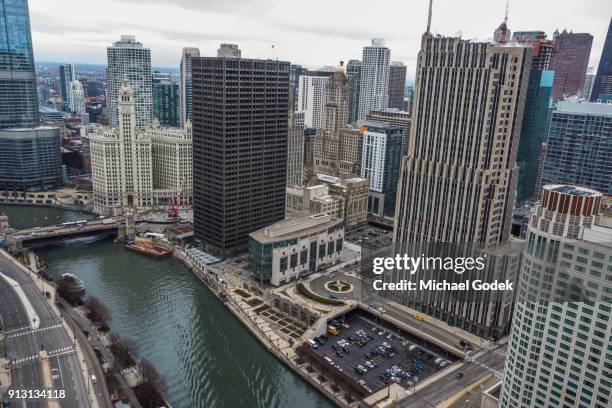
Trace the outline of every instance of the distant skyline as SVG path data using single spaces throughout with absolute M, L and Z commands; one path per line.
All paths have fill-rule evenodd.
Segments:
M 421 37 L 426 27 L 428 0 L 416 0 L 411 2 L 354 0 L 350 3 L 315 0 L 306 3 L 288 0 L 226 0 L 222 2 L 207 0 L 100 0 L 83 7 L 83 0 L 55 0 L 51 8 L 48 0 L 29 0 L 35 61 L 106 64 L 106 49 L 123 34 L 132 34 L 151 50 L 153 67 L 178 67 L 182 47 L 197 46 L 205 56 L 213 56 L 221 42 L 238 43 L 245 58 L 277 58 L 314 69 L 361 57 L 362 49 L 374 37 L 384 38 L 391 51 L 391 59 L 404 62 L 408 68 L 407 78 L 413 79 Z M 544 0 L 515 0 L 510 2 L 508 26 L 513 31 L 543 30 L 551 37 L 555 29 L 591 33 L 594 38 L 589 66 L 597 67 L 612 12 L 612 4 L 607 0 L 590 0 L 585 2 Z M 462 38 L 482 40 L 491 38 L 496 27 L 503 21 L 506 2 L 502 0 L 434 0 L 432 31 L 448 37 L 462 31 Z

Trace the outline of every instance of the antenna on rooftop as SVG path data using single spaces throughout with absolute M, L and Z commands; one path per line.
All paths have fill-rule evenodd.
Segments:
M 429 3 L 428 20 L 427 24 L 427 28 L 426 32 L 428 33 L 430 32 L 432 15 L 432 6 L 433 0 L 430 0 Z

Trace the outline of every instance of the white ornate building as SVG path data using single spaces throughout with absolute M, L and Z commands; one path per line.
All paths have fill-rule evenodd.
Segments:
M 91 127 L 89 131 L 94 199 L 94 211 L 103 214 L 120 214 L 124 207 L 146 208 L 165 207 L 175 204 L 183 206 L 191 205 L 192 197 L 192 132 L 191 123 L 187 122 L 184 128 L 160 128 L 158 123 L 148 130 L 137 129 L 134 94 L 127 81 L 124 81 L 119 91 L 118 103 L 119 121 L 119 128 Z

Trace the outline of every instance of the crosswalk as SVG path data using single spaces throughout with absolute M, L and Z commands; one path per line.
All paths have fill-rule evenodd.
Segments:
M 502 378 L 503 380 L 503 373 L 499 371 L 492 368 L 485 364 L 475 360 L 472 360 L 471 362 L 476 365 L 485 369 L 490 372 L 496 377 L 501 380 Z
M 68 354 L 75 352 L 75 349 L 71 346 L 63 347 L 48 351 L 47 352 L 47 357 L 53 357 L 60 356 Z M 39 354 L 29 356 L 20 358 L 11 361 L 11 365 L 15 366 L 30 362 L 35 361 L 40 358 Z
M 7 334 L 7 339 L 11 339 L 26 335 L 43 332 L 57 328 L 62 327 L 62 324 L 56 324 L 54 325 L 48 326 L 36 329 L 32 329 L 23 331 L 24 329 L 18 329 L 15 331 L 19 330 L 19 332 L 8 332 L 13 334 Z

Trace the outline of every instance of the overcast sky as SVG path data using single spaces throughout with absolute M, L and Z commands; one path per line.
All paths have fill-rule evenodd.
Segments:
M 412 79 L 421 36 L 426 27 L 428 0 L 137 0 L 29 0 L 35 60 L 80 63 L 106 63 L 106 48 L 122 34 L 132 34 L 152 51 L 152 65 L 169 67 L 178 66 L 182 47 L 189 46 L 199 47 L 203 55 L 214 55 L 220 42 L 238 43 L 244 57 L 271 58 L 274 43 L 276 57 L 313 68 L 361 57 L 361 49 L 373 37 L 385 38 L 393 59 L 408 64 L 408 75 Z M 543 30 L 551 36 L 555 28 L 591 33 L 594 37 L 590 66 L 598 63 L 612 12 L 612 0 L 511 0 L 509 12 L 509 26 L 512 31 Z M 506 0 L 434 0 L 432 30 L 443 35 L 462 33 L 463 38 L 487 39 L 492 37 L 494 29 L 503 21 Z

